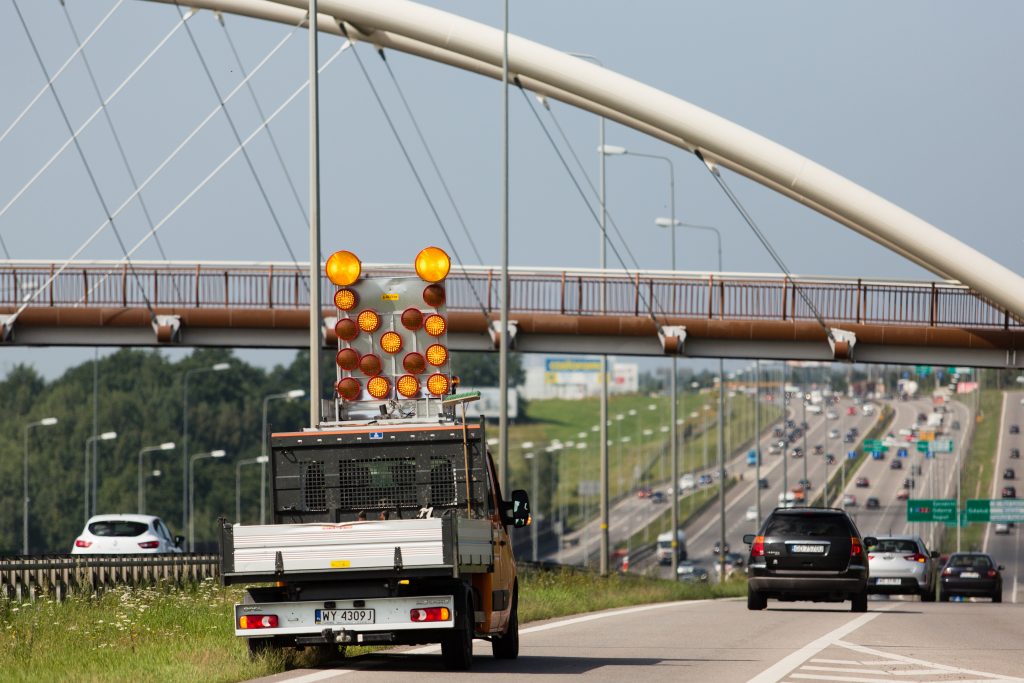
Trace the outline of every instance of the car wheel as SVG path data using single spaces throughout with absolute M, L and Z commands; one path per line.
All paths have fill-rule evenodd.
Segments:
M 854 596 L 851 600 L 851 612 L 867 612 L 868 607 L 867 606 L 868 601 L 866 592 Z
M 950 598 L 949 594 L 945 592 L 940 590 L 939 597 L 939 601 L 942 602 L 949 602 Z
M 749 610 L 758 611 L 766 609 L 767 605 L 767 598 L 761 593 L 748 587 L 747 605 Z
M 472 663 L 473 620 L 472 599 L 467 595 L 461 604 L 457 606 L 457 614 L 460 622 L 451 633 L 445 636 L 441 644 L 443 662 L 446 669 L 466 671 L 470 669 Z
M 1001 589 L 992 594 L 992 602 L 997 603 L 1001 603 L 1002 601 L 1002 593 Z
M 930 588 L 926 587 L 920 594 L 921 600 L 923 602 L 935 602 L 935 592 L 934 587 Z
M 513 595 L 511 609 L 507 627 L 505 634 L 492 638 L 492 654 L 494 658 L 507 660 L 516 659 L 519 653 L 518 595 L 517 587 L 513 589 Z

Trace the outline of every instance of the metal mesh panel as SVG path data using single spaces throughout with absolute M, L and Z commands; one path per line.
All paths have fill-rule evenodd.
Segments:
M 322 512 L 327 510 L 324 468 L 322 462 L 316 461 L 302 463 L 301 478 L 301 490 L 304 509 L 311 512 Z
M 357 459 L 339 462 L 339 502 L 341 508 L 368 510 L 382 510 L 400 507 L 418 507 L 416 492 L 416 462 L 414 457 L 393 457 L 389 458 Z
M 455 471 L 449 458 L 442 456 L 432 456 L 430 462 L 430 506 L 435 507 L 453 506 L 457 504 L 457 495 Z

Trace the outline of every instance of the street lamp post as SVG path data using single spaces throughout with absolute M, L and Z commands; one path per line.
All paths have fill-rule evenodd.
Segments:
M 305 396 L 306 392 L 302 389 L 295 389 L 289 391 L 266 396 L 263 401 L 262 426 L 261 455 L 267 458 L 260 462 L 260 525 L 265 524 L 266 477 L 266 464 L 269 460 L 267 449 L 268 407 L 269 402 L 273 400 L 285 399 L 291 400 Z
M 88 437 L 86 443 L 86 458 L 85 487 L 86 509 L 85 519 L 88 520 L 90 514 L 96 514 L 97 504 L 97 479 L 98 455 L 98 449 L 94 448 L 94 453 L 92 465 L 92 472 L 91 501 L 90 497 L 88 449 L 89 445 L 97 441 L 102 441 L 111 440 L 117 438 L 117 432 L 110 431 Z
M 755 487 L 756 495 L 756 527 L 760 531 L 761 523 L 762 496 L 760 483 L 761 477 L 761 418 L 760 361 L 755 358 L 754 369 L 754 401 L 755 405 L 754 410 L 754 419 L 755 423 L 754 428 L 754 439 L 756 455 Z
M 137 505 L 139 514 L 145 514 L 145 497 L 143 468 L 144 460 L 144 455 L 148 452 L 173 450 L 177 445 L 173 442 L 166 442 L 159 445 L 142 448 L 139 452 L 138 459 Z
M 28 457 L 29 435 L 31 429 L 40 426 L 52 426 L 58 423 L 57 417 L 48 417 L 25 425 L 24 436 L 23 479 L 23 532 L 22 555 L 28 555 L 28 549 L 29 507 L 30 503 L 28 479 Z
M 236 495 L 235 518 L 235 522 L 241 524 L 241 506 L 240 502 L 241 490 L 241 466 L 249 464 L 259 464 L 264 465 L 268 462 L 269 457 L 265 455 L 261 455 L 254 458 L 239 460 L 236 464 L 236 471 L 235 476 L 236 482 Z
M 183 420 L 182 443 L 182 530 L 187 529 L 188 509 L 189 453 L 188 428 L 189 411 L 188 406 L 188 389 L 189 377 L 194 374 L 209 372 L 220 372 L 230 369 L 230 364 L 226 362 L 220 362 L 208 367 L 188 369 L 184 374 L 183 385 Z M 311 282 L 311 291 L 316 280 L 314 278 Z
M 189 551 L 194 553 L 194 497 L 195 493 L 194 488 L 194 464 L 197 460 L 209 458 L 221 458 L 225 456 L 226 451 L 219 449 L 210 452 L 195 454 L 190 457 L 189 468 L 189 485 L 188 492 L 189 496 L 188 519 Z

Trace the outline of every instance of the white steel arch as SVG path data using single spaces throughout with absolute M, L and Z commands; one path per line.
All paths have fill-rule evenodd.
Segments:
M 1024 318 L 1024 278 L 925 221 L 842 176 L 781 145 L 732 122 L 643 83 L 521 37 L 509 35 L 509 70 L 525 87 L 618 122 L 691 152 L 699 151 L 706 160 L 739 173 L 825 215 L 944 278 L 958 280 L 1007 309 L 1011 314 Z M 499 79 L 502 60 L 502 32 L 496 28 L 406 0 L 319 0 L 318 29 L 340 35 L 336 22 L 343 21 L 351 38 L 423 57 Z M 189 0 L 188 5 L 295 25 L 306 14 L 307 0 Z M 169 3 L 176 0 L 148 0 Z

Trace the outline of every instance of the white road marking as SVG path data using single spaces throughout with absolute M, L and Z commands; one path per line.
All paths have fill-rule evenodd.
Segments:
M 841 672 L 849 672 L 851 671 L 850 667 L 823 666 L 805 665 L 800 667 L 800 671 L 818 671 Z M 888 675 L 889 672 L 879 669 L 857 669 L 855 673 L 864 674 L 869 674 Z
M 789 677 L 795 679 L 826 681 L 835 681 L 855 683 L 881 683 L 884 679 L 874 678 L 869 678 L 854 676 L 822 675 L 793 673 Z
M 555 629 L 582 623 L 636 613 L 674 607 L 683 607 L 710 602 L 714 600 L 693 600 L 642 605 L 618 610 L 594 613 L 572 618 L 520 629 L 520 637 L 533 633 Z M 283 679 L 290 683 L 312 683 L 336 676 L 341 676 L 362 671 L 362 668 L 339 668 L 309 673 L 295 678 Z M 440 652 L 440 645 L 435 644 L 404 651 L 400 654 L 427 654 Z M 481 640 L 475 644 L 481 644 Z
M 878 611 L 869 612 L 847 622 L 830 632 L 822 636 L 787 656 L 758 675 L 748 681 L 748 683 L 778 683 L 792 671 L 827 647 L 835 644 L 843 637 L 857 630 L 879 616 L 885 610 L 892 609 L 895 605 L 883 607 Z
M 924 667 L 930 667 L 942 671 L 946 674 L 958 674 L 985 677 L 990 680 L 1024 681 L 1021 677 L 1008 676 L 947 665 L 874 649 L 864 646 L 837 639 L 834 643 L 837 646 L 857 652 L 904 663 L 912 664 Z

